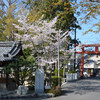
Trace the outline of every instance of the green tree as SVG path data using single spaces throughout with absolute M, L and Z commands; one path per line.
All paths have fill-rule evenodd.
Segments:
M 59 16 L 58 20 L 56 24 L 56 27 L 57 29 L 68 30 L 71 28 L 69 27 L 73 27 L 73 22 L 77 20 L 75 16 L 74 15 L 74 11 L 69 1 L 67 0 L 34 0 L 33 5 L 34 5 L 33 9 L 32 6 L 30 12 L 29 16 L 30 20 L 34 21 L 41 17 L 43 15 L 44 15 L 44 19 L 46 19 L 50 20 L 54 18 L 55 16 Z M 29 2 L 28 6 L 30 4 Z
M 12 24 L 16 22 L 17 21 L 16 17 L 17 19 L 16 14 L 15 12 L 17 12 L 16 8 L 17 5 L 18 7 L 18 3 L 20 0 L 0 0 L 0 40 L 13 40 L 13 33 L 15 30 L 15 29 Z M 17 6 L 17 10 L 18 8 Z
M 3 33 L 5 29 L 5 18 L 6 20 L 5 13 L 5 9 L 4 11 L 5 6 L 3 1 L 1 0 L 0 1 L 0 41 L 4 40 L 5 38 Z
M 15 15 L 16 15 L 15 11 L 16 9 L 16 5 L 14 3 L 13 5 L 9 7 L 7 15 L 5 22 L 6 24 L 5 28 L 4 33 L 8 40 L 13 40 L 14 38 L 14 36 L 13 35 L 16 30 L 14 26 L 13 27 L 13 23 L 17 23 L 17 19 L 15 19 Z
M 4 33 L 5 28 L 5 24 L 4 19 L 5 21 L 6 17 L 2 17 L 1 19 L 0 17 L 0 41 L 6 40 L 5 39 L 5 37 L 3 31 Z

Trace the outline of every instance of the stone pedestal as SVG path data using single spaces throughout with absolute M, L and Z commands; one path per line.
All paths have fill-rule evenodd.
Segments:
M 28 87 L 21 85 L 20 85 L 17 90 L 17 94 L 20 95 L 26 95 L 28 91 Z

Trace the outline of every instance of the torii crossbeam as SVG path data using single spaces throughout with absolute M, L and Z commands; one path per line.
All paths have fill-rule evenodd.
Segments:
M 81 77 L 85 76 L 83 75 L 84 67 L 84 54 L 100 54 L 99 48 L 100 46 L 100 44 L 88 44 L 86 45 L 82 45 L 82 51 L 76 52 L 76 54 L 81 54 L 82 55 L 81 58 Z M 95 51 L 88 51 L 84 50 L 84 47 L 95 47 Z M 79 45 L 74 45 L 77 46 Z

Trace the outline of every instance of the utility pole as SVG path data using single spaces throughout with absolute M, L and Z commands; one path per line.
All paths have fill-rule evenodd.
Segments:
M 58 44 L 58 86 L 60 86 L 60 63 L 59 58 L 60 60 L 59 53 L 60 49 L 59 51 L 60 47 L 60 34 L 59 32 L 57 37 L 58 39 L 57 38 Z
M 76 50 L 75 46 L 76 42 L 76 23 L 74 21 L 74 34 L 75 32 L 74 41 L 74 49 L 75 47 L 74 52 L 74 72 L 76 68 L 75 69 L 76 65 Z M 77 1 L 78 0 L 75 0 L 75 4 Z
M 74 72 L 76 68 L 75 69 L 76 63 L 76 50 L 75 48 L 74 50 Z M 74 39 L 74 49 L 75 47 L 76 41 L 76 25 L 74 25 L 75 29 L 74 30 L 75 34 Z

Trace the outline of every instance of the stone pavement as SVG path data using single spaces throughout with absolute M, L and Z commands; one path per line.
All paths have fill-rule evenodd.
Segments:
M 56 97 L 48 98 L 44 98 L 44 96 L 40 97 L 41 98 L 30 97 L 30 96 L 27 98 L 23 98 L 9 99 L 10 100 L 100 100 L 100 77 L 97 77 L 93 78 L 85 79 L 73 82 L 70 82 L 63 84 L 62 88 L 63 90 L 63 95 Z M 4 99 L 2 100 L 7 100 L 8 99 Z M 0 99 L 1 100 L 3 99 Z
M 68 83 L 63 85 L 62 87 L 63 91 L 63 95 L 55 98 L 45 99 L 46 100 L 100 100 L 100 77 L 97 77 L 93 78 L 85 79 L 74 82 L 70 82 Z
M 50 93 L 37 93 L 39 94 L 32 93 L 25 95 L 17 95 L 16 93 L 16 89 L 15 91 L 11 91 L 7 92 L 7 91 L 3 93 L 3 91 L 0 95 L 0 100 L 4 100 L 9 99 L 9 100 L 14 99 L 14 100 L 16 99 L 20 100 L 18 99 L 27 98 L 47 98 L 54 97 L 54 94 Z

